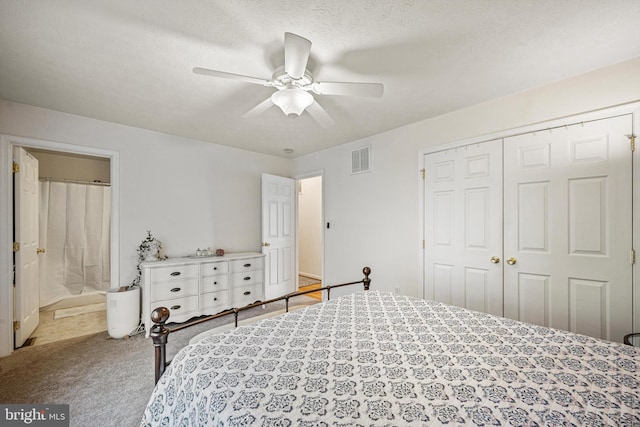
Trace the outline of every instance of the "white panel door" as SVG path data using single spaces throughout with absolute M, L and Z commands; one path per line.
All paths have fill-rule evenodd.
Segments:
M 19 171 L 14 176 L 14 234 L 14 240 L 19 243 L 20 247 L 15 256 L 14 320 L 19 321 L 19 326 L 14 335 L 16 348 L 22 346 L 36 328 L 39 322 L 39 277 L 38 252 L 39 226 L 38 161 L 21 147 L 14 147 L 14 158 L 19 167 Z
M 629 257 L 632 246 L 632 153 L 627 135 L 632 133 L 632 117 L 628 115 L 546 131 L 507 138 L 504 142 L 505 265 L 505 316 L 516 319 L 619 342 L 632 328 L 632 268 Z
M 297 283 L 295 276 L 295 225 L 294 221 L 295 203 L 295 180 L 288 178 L 263 174 L 262 179 L 262 252 L 266 255 L 265 262 L 265 298 L 270 299 L 279 297 L 295 290 Z
M 425 173 L 425 298 L 497 315 L 503 315 L 503 291 L 501 258 L 502 254 L 502 151 L 501 140 L 495 140 L 424 155 Z

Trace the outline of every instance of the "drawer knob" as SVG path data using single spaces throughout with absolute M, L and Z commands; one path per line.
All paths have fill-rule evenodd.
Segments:
M 182 289 L 178 287 L 174 288 L 173 288 L 169 291 L 174 292 L 178 292 Z
M 245 291 L 244 293 L 245 297 L 246 295 L 250 295 L 251 293 L 251 291 Z
M 216 301 L 219 299 L 216 297 L 214 297 L 213 300 Z
M 171 307 L 171 310 L 177 310 L 181 308 L 181 305 L 175 305 Z
M 170 273 L 171 276 L 177 276 L 181 275 L 181 272 L 178 271 Z
M 246 263 L 245 265 L 244 263 L 244 267 L 247 268 L 251 266 L 251 264 L 250 263 Z
M 244 277 L 243 281 L 244 279 L 246 281 L 251 279 L 251 277 L 249 276 L 245 277 Z
M 216 281 L 214 281 L 213 284 L 216 285 L 219 283 Z
M 216 269 L 217 271 L 217 267 L 213 267 L 214 272 Z

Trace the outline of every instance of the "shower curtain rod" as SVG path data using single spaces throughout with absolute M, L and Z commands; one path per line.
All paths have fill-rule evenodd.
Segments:
M 61 178 L 43 177 L 42 177 L 38 179 L 41 181 L 59 182 L 72 183 L 74 183 L 91 185 L 106 186 L 110 186 L 110 183 L 98 182 L 88 181 L 74 180 Z

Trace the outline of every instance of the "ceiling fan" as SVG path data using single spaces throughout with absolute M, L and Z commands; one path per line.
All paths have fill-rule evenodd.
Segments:
M 278 89 L 270 97 L 246 113 L 245 117 L 253 116 L 263 112 L 275 104 L 288 116 L 297 117 L 306 110 L 321 126 L 328 127 L 334 124 L 334 120 L 328 114 L 315 100 L 311 92 L 320 95 L 338 95 L 376 97 L 381 97 L 384 89 L 383 85 L 379 83 L 331 82 L 315 82 L 311 73 L 306 69 L 311 47 L 310 41 L 296 34 L 285 32 L 284 43 L 285 63 L 274 71 L 271 80 L 197 67 L 192 69 L 194 73 L 222 78 L 237 80 L 261 85 Z

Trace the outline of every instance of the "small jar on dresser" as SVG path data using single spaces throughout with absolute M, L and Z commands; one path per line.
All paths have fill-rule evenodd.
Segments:
M 148 338 L 152 324 L 150 316 L 154 309 L 163 306 L 169 308 L 170 312 L 169 322 L 184 322 L 195 316 L 212 315 L 231 308 L 244 306 L 264 299 L 264 255 L 256 252 L 245 252 L 241 253 L 228 253 L 220 257 L 194 257 L 176 258 L 153 262 L 145 262 L 141 264 L 142 276 L 142 322 L 145 328 L 145 334 Z

